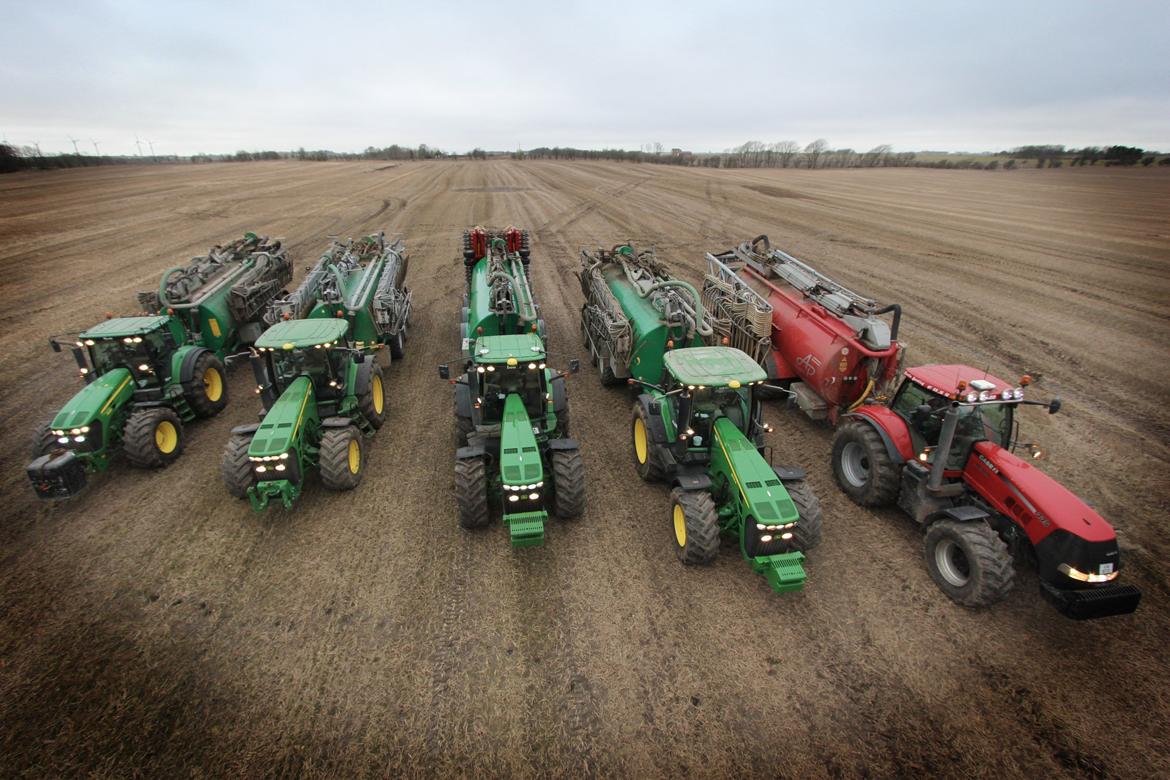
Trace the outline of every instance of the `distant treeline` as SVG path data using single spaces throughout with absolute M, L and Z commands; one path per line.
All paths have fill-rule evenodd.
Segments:
M 1170 156 L 1129 146 L 1067 148 L 1062 145 L 1029 145 L 1003 151 L 974 154 L 939 152 L 894 152 L 889 143 L 861 152 L 848 148 L 833 149 L 824 138 L 802 146 L 793 140 L 767 144 L 755 140 L 721 152 L 692 152 L 677 148 L 665 151 L 661 144 L 647 144 L 638 150 L 613 149 L 593 150 L 564 147 L 542 147 L 512 152 L 488 152 L 478 147 L 465 155 L 453 154 L 422 144 L 412 147 L 395 144 L 385 147 L 370 147 L 355 153 L 299 149 L 292 151 L 239 151 L 233 154 L 123 156 L 70 154 L 42 155 L 38 147 L 0 145 L 0 173 L 23 170 L 133 164 L 224 163 L 276 160 L 327 161 L 377 160 L 398 161 L 465 158 L 478 159 L 509 156 L 514 159 L 595 160 L 720 168 L 798 168 L 813 169 L 889 167 L 920 167 L 986 170 L 1094 165 L 1170 165 Z

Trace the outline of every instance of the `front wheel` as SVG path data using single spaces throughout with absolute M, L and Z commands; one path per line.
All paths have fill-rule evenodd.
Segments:
M 583 460 L 579 450 L 553 450 L 550 456 L 553 474 L 553 512 L 562 519 L 571 519 L 579 517 L 585 509 L 585 473 Z
M 891 504 L 897 497 L 900 487 L 900 471 L 890 457 L 880 436 L 869 423 L 853 421 L 841 426 L 834 437 L 832 451 L 832 465 L 836 480 L 844 492 L 856 503 L 863 506 L 881 506 Z
M 319 451 L 319 466 L 323 484 L 329 489 L 338 491 L 355 489 L 360 483 L 364 472 L 364 443 L 358 429 L 351 425 L 344 428 L 332 428 L 326 429 L 321 439 Z
M 455 491 L 459 509 L 459 525 L 467 530 L 486 526 L 490 519 L 488 503 L 486 466 L 483 457 L 456 460 L 455 469 Z
M 1002 539 L 983 521 L 958 522 L 949 520 L 942 520 L 930 525 L 924 540 L 924 552 L 929 573 L 940 589 L 956 603 L 970 607 L 986 606 L 1001 600 L 1012 587 L 1014 576 L 1011 557 Z
M 229 494 L 238 499 L 247 499 L 248 490 L 256 483 L 255 466 L 248 456 L 248 450 L 253 437 L 249 434 L 233 434 L 225 448 L 221 462 L 221 475 Z
M 50 452 L 58 438 L 52 434 L 52 425 L 53 419 L 48 419 L 39 424 L 34 432 L 31 450 L 33 460 Z
M 129 417 L 124 425 L 122 446 L 127 459 L 132 465 L 142 468 L 154 468 L 167 465 L 178 458 L 183 448 L 183 430 L 181 420 L 172 409 L 164 407 L 135 410 Z
M 785 482 L 784 487 L 798 510 L 798 521 L 793 530 L 793 547 L 802 552 L 810 550 L 821 542 L 822 534 L 822 511 L 818 499 L 809 484 L 804 479 L 791 482 Z
M 676 553 L 683 564 L 708 564 L 718 555 L 720 530 L 717 511 L 711 495 L 704 491 L 685 491 L 680 487 L 671 492 L 672 512 L 672 522 Z

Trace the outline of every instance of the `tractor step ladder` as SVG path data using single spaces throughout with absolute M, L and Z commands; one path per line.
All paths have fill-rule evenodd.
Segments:
M 828 407 L 826 402 L 811 388 L 806 383 L 798 382 L 791 385 L 791 390 L 794 394 L 794 402 L 811 420 L 826 420 Z
M 544 524 L 548 516 L 544 510 L 506 515 L 504 519 L 509 528 L 512 547 L 524 547 L 537 546 L 543 544 L 544 538 Z
M 802 589 L 806 578 L 802 563 L 805 558 L 801 552 L 793 552 L 775 555 L 755 557 L 751 560 L 753 571 L 764 576 L 772 590 L 779 593 L 798 591 Z

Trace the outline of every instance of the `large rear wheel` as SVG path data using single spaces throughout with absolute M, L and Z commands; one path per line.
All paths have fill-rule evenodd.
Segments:
M 573 519 L 579 517 L 584 511 L 586 498 L 585 493 L 585 473 L 583 460 L 579 450 L 553 450 L 550 456 L 553 474 L 553 512 L 562 519 Z
M 181 420 L 172 409 L 164 407 L 135 410 L 128 418 L 123 429 L 123 450 L 129 462 L 136 467 L 153 468 L 167 465 L 178 458 L 183 448 L 183 430 Z
M 665 471 L 662 465 L 659 447 L 654 441 L 650 433 L 649 421 L 643 406 L 639 403 L 634 406 L 631 418 L 631 431 L 634 462 L 638 475 L 647 482 L 661 481 L 664 477 Z
M 323 484 L 329 489 L 338 491 L 355 489 L 360 483 L 364 472 L 364 443 L 360 433 L 356 426 L 351 425 L 344 428 L 327 428 L 321 439 L 319 451 L 319 466 Z
M 459 510 L 459 524 L 466 529 L 473 529 L 486 526 L 490 519 L 488 503 L 486 465 L 482 457 L 456 460 L 455 469 L 455 489 Z
M 711 495 L 704 491 L 686 491 L 676 487 L 671 494 L 672 513 L 671 517 L 676 553 L 683 564 L 708 564 L 718 555 L 720 530 L 717 511 Z
M 254 485 L 256 480 L 254 464 L 249 459 L 247 454 L 252 438 L 251 434 L 233 434 L 225 448 L 221 462 L 221 475 L 229 494 L 238 499 L 246 499 L 248 495 L 248 489 Z
M 225 368 L 223 362 L 213 353 L 208 351 L 200 354 L 195 363 L 190 393 L 185 398 L 199 417 L 210 417 L 219 413 L 227 405 L 228 397 Z
M 865 506 L 881 506 L 890 504 L 897 498 L 900 487 L 900 470 L 891 459 L 879 434 L 868 422 L 851 421 L 841 426 L 834 437 L 832 451 L 832 462 L 835 478 L 842 489 L 855 503 Z
M 939 588 L 955 602 L 968 607 L 986 606 L 1001 600 L 1012 587 L 1014 576 L 1011 557 L 1002 539 L 983 521 L 958 522 L 943 519 L 931 525 L 925 535 L 924 552 L 929 573 Z

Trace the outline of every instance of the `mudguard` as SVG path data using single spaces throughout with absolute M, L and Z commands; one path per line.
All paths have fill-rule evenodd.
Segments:
M 231 429 L 230 433 L 234 435 L 241 434 L 253 434 L 259 429 L 260 425 L 259 423 L 254 423 L 252 424 L 248 424 L 237 426 Z
M 913 446 L 911 442 L 908 427 L 903 419 L 884 406 L 865 406 L 853 412 L 842 415 L 842 420 L 849 419 L 862 420 L 878 432 L 893 463 L 899 465 L 914 458 Z
M 579 443 L 574 439 L 566 437 L 549 439 L 546 444 L 549 451 L 562 451 L 575 450 L 579 449 Z
M 967 504 L 948 507 L 927 517 L 923 527 L 925 528 L 934 522 L 941 520 L 952 520 L 958 522 L 974 522 L 987 520 L 990 516 L 983 510 L 973 505 Z
M 473 407 L 468 377 L 465 374 L 463 378 L 455 383 L 455 406 L 457 416 L 468 418 L 472 418 L 473 414 Z
M 804 468 L 797 466 L 772 466 L 773 470 L 777 477 L 783 482 L 790 482 L 805 480 L 808 474 Z
M 456 450 L 456 460 L 467 460 L 482 457 L 485 453 L 485 448 L 481 445 L 468 445 L 470 446 L 461 447 Z
M 194 379 L 195 365 L 201 355 L 211 350 L 196 346 L 186 346 L 177 350 L 172 357 L 170 381 L 178 381 L 182 388 L 185 396 L 189 396 L 192 390 L 191 386 Z
M 354 424 L 351 418 L 339 416 L 332 416 L 334 417 L 325 418 L 321 423 L 321 427 L 334 429 L 341 428 L 347 428 Z
M 678 487 L 687 491 L 702 491 L 711 489 L 712 483 L 709 475 L 704 467 L 682 469 L 675 476 L 672 482 L 672 487 Z
M 661 405 L 658 413 L 653 413 L 651 404 L 655 399 L 649 394 L 642 394 L 638 396 L 637 402 L 642 406 L 645 415 L 648 431 L 653 442 L 659 445 L 667 445 L 671 443 L 668 439 L 665 426 L 665 422 L 661 414 Z
M 549 383 L 552 396 L 554 413 L 561 413 L 567 406 L 567 394 L 565 384 L 565 378 L 558 374 Z
M 356 367 L 356 372 L 353 384 L 353 395 L 358 398 L 362 398 L 368 391 L 375 362 L 373 355 L 367 355 Z

